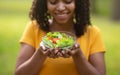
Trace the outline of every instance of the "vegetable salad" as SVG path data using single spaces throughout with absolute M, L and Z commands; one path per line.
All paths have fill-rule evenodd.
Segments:
M 48 32 L 46 36 L 43 37 L 42 41 L 46 47 L 50 48 L 54 49 L 52 48 L 56 48 L 65 49 L 72 48 L 73 44 L 74 46 L 75 41 L 73 40 L 75 40 L 72 36 L 65 33 L 59 32 Z

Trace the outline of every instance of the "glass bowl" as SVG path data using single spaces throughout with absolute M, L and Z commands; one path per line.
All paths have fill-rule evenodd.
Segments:
M 71 33 L 72 32 L 60 31 L 51 31 L 53 32 L 48 32 L 42 39 L 42 41 L 45 47 L 53 49 L 55 48 L 64 49 L 69 49 L 73 47 L 76 41 L 76 37 L 75 34 Z

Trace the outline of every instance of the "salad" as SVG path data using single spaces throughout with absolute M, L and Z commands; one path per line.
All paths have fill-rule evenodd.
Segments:
M 46 34 L 47 35 L 43 37 L 42 41 L 44 45 L 48 48 L 53 48 L 51 49 L 55 48 L 59 48 L 64 50 L 65 49 L 72 48 L 75 42 L 75 40 L 74 42 L 75 38 L 73 36 L 63 32 L 49 32 Z

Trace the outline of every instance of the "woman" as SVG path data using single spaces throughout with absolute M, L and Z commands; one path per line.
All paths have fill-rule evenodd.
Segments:
M 91 25 L 90 20 L 89 5 L 89 1 L 87 0 L 33 0 L 33 3 L 30 14 L 31 21 L 27 26 L 20 41 L 21 47 L 15 70 L 15 75 L 106 75 L 105 63 L 104 58 L 104 53 L 105 51 L 101 36 L 100 31 L 97 27 Z M 65 52 L 57 54 L 56 54 L 55 50 L 50 51 L 52 50 L 47 49 L 46 51 L 43 50 L 43 46 L 40 44 L 42 38 L 47 32 L 51 32 L 49 31 L 65 31 L 70 32 L 76 35 L 77 38 L 74 50 L 70 50 L 69 52 Z

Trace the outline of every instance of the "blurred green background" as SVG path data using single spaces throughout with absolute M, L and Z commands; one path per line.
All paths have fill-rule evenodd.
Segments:
M 27 23 L 29 22 L 29 19 L 28 14 L 31 6 L 32 0 L 0 0 L 0 75 L 14 75 L 14 70 L 16 61 L 20 46 L 19 45 L 19 40 Z M 101 30 L 103 38 L 105 45 L 107 51 L 105 57 L 106 59 L 107 75 L 120 75 L 120 56 L 119 57 L 120 53 L 120 23 L 118 20 L 117 22 L 113 21 L 112 22 L 111 16 L 112 0 L 96 0 L 97 3 L 96 4 L 97 13 L 93 13 L 91 16 L 91 20 L 93 25 L 97 25 Z

